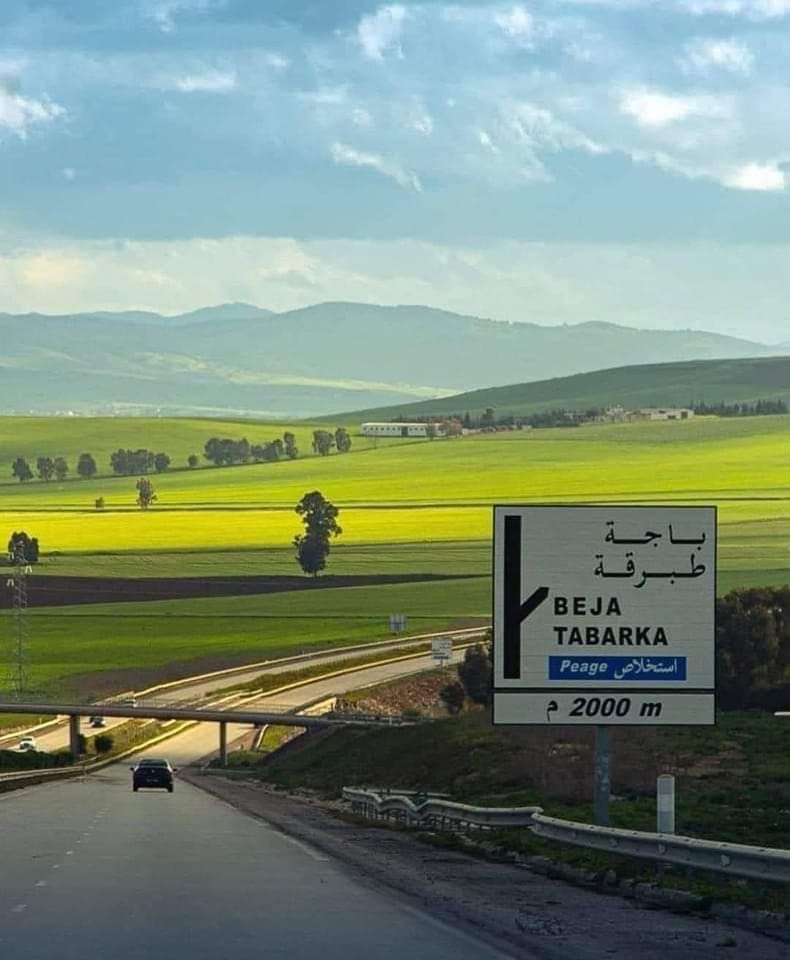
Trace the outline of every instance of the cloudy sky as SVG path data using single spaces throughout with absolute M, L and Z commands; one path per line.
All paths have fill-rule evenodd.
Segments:
M 605 320 L 639 326 L 703 328 L 771 341 L 790 341 L 790 0 L 467 0 L 380 4 L 367 0 L 3 0 L 0 4 L 0 311 L 148 308 L 172 313 L 223 300 L 244 300 L 280 310 L 328 299 L 427 304 L 502 319 L 554 323 Z

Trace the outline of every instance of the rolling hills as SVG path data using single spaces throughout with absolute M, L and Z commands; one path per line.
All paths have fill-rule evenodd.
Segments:
M 453 396 L 420 402 L 354 411 L 339 415 L 345 420 L 360 422 L 366 419 L 389 420 L 404 416 L 414 417 L 462 414 L 478 415 L 492 407 L 498 416 L 509 415 L 523 416 L 542 411 L 561 408 L 579 411 L 619 404 L 628 409 L 651 406 L 685 406 L 697 402 L 747 402 L 762 399 L 783 399 L 790 403 L 790 355 L 760 358 L 711 360 L 628 366 L 569 376 L 470 391 Z
M 142 311 L 54 316 L 0 314 L 0 413 L 156 413 L 217 416 L 300 417 L 432 399 L 467 390 L 576 374 L 621 364 L 770 356 L 778 349 L 754 342 L 700 331 L 638 330 L 610 323 L 592 322 L 551 327 L 528 323 L 504 323 L 418 306 L 391 307 L 354 303 L 325 303 L 277 314 L 248 304 L 224 304 L 169 318 Z

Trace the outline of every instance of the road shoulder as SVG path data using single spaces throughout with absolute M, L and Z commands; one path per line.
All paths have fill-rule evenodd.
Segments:
M 784 960 L 788 945 L 705 918 L 652 910 L 616 896 L 580 889 L 515 866 L 474 858 L 454 849 L 443 849 L 421 841 L 414 833 L 376 826 L 343 817 L 332 805 L 310 799 L 290 796 L 257 782 L 233 780 L 195 770 L 184 770 L 181 778 L 332 857 L 359 881 L 387 885 L 431 915 L 510 950 L 517 949 L 540 960 L 598 960 L 620 956 L 637 956 L 642 960 L 682 960 L 720 957 L 722 947 L 734 947 L 740 960 Z

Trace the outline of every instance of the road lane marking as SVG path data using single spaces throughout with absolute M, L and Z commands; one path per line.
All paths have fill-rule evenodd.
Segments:
M 11 912 L 18 913 L 23 912 L 26 908 L 28 904 L 18 904 L 11 909 Z
M 47 885 L 46 881 L 44 880 L 40 880 L 36 882 L 35 886 L 38 887 L 43 887 Z
M 321 854 L 320 853 L 301 841 L 277 830 L 272 830 L 275 834 L 300 849 L 315 861 L 320 862 L 329 862 L 330 858 Z
M 74 851 L 73 850 L 70 850 L 66 851 L 66 856 L 73 855 Z
M 52 867 L 53 870 L 58 869 L 60 868 L 60 864 L 54 864 Z

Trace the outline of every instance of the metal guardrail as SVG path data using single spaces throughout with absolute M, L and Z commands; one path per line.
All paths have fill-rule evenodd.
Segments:
M 463 828 L 471 826 L 489 830 L 523 825 L 539 836 L 569 844 L 617 854 L 712 871 L 739 877 L 790 884 L 790 851 L 699 839 L 669 834 L 660 834 L 591 825 L 544 816 L 540 807 L 505 808 L 480 808 L 429 797 L 421 803 L 419 795 L 344 788 L 342 797 L 351 803 L 353 809 L 367 816 L 394 819 L 405 824 Z
M 47 779 L 77 775 L 86 771 L 83 765 L 72 766 L 36 768 L 8 773 L 0 774 L 0 784 L 17 780 L 26 780 L 31 781 L 40 777 Z

